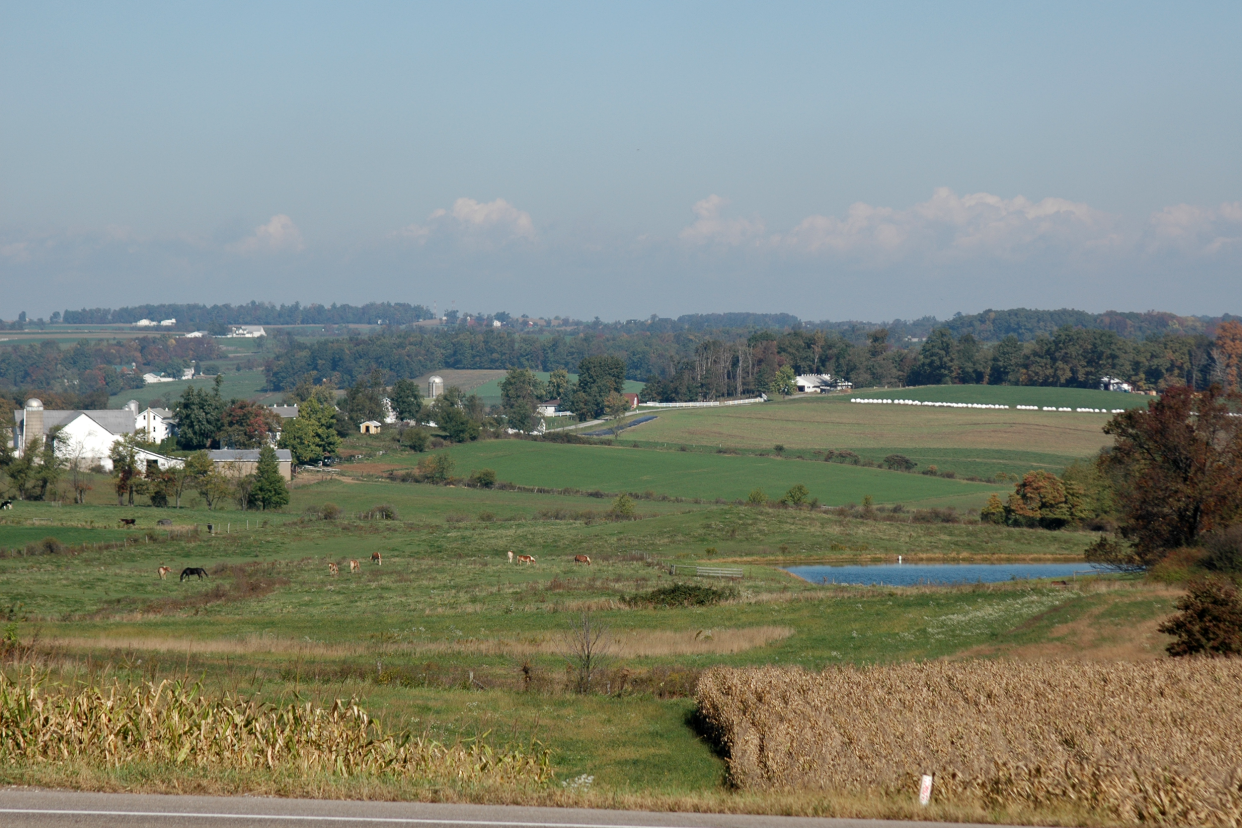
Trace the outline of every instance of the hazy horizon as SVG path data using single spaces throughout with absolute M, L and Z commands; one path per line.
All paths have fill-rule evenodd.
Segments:
M 431 5 L 213 4 L 208 6 L 28 4 L 0 4 L 0 317 L 159 302 L 407 302 L 459 309 L 611 319 L 749 310 L 817 319 L 877 321 L 1025 306 L 1217 315 L 1242 306 L 1242 51 L 1242 8 L 1235 4 L 1160 5 L 820 4 Z

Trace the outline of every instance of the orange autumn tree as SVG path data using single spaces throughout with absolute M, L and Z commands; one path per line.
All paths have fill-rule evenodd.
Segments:
M 1226 321 L 1219 325 L 1213 354 L 1216 361 L 1222 383 L 1227 391 L 1238 391 L 1242 374 L 1242 323 L 1235 321 Z

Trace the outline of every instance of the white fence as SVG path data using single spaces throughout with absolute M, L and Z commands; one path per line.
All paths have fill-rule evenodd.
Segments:
M 675 575 L 680 574 L 688 574 L 700 577 L 714 577 L 719 578 L 742 579 L 744 575 L 743 569 L 739 567 L 719 567 L 688 565 L 670 564 L 670 574 Z
M 869 404 L 888 404 L 924 407 L 966 409 L 1005 410 L 1013 409 L 1027 411 L 1063 412 L 1078 413 L 1109 413 L 1114 414 L 1121 413 L 1127 409 L 1109 409 L 1080 407 L 1076 408 L 1066 407 L 1034 406 L 1020 405 L 1012 406 L 1000 404 L 962 403 L 910 400 L 906 399 L 868 398 L 850 398 L 850 403 Z
M 667 409 L 686 408 L 712 407 L 753 404 L 767 401 L 766 395 L 754 398 L 737 400 L 690 402 L 676 402 L 668 403 L 648 402 L 640 403 L 639 408 L 663 408 Z

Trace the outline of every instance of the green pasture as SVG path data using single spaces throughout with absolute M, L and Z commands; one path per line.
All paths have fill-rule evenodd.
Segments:
M 152 399 L 161 398 L 170 405 L 180 397 L 185 388 L 190 387 L 210 392 L 214 387 L 214 376 L 189 380 L 150 384 L 138 389 L 128 390 L 109 398 L 109 407 L 121 408 L 130 400 L 136 400 L 145 407 Z M 221 395 L 226 399 L 253 399 L 262 396 L 266 378 L 262 370 L 250 371 L 223 371 L 224 380 L 221 389 Z
M 1168 599 L 1146 596 L 1123 607 L 1098 594 L 1028 583 L 954 588 L 888 589 L 814 586 L 779 569 L 790 562 L 982 558 L 1076 561 L 1092 538 L 1088 533 L 1014 529 L 973 523 L 914 523 L 903 515 L 851 516 L 801 510 L 638 501 L 640 520 L 602 520 L 609 500 L 340 478 L 297 485 L 289 509 L 276 513 L 17 503 L 0 528 L 0 547 L 24 531 L 75 539 L 131 537 L 136 542 L 111 549 L 0 559 L 0 607 L 17 638 L 51 643 L 61 661 L 87 658 L 122 678 L 149 679 L 189 673 L 210 687 L 325 700 L 354 697 L 390 727 L 407 727 L 442 738 L 538 739 L 551 748 L 559 780 L 593 774 L 598 789 L 623 794 L 699 794 L 721 790 L 723 766 L 688 725 L 689 693 L 699 672 L 714 665 L 798 664 L 806 667 L 948 657 L 982 648 L 1022 646 L 1056 634 L 1061 625 L 1110 611 L 1125 625 L 1167 613 Z M 647 462 L 733 462 L 884 475 L 955 488 L 961 483 L 799 461 L 497 441 L 453 449 L 460 467 L 481 450 L 525 448 L 570 472 L 597 456 L 637 456 Z M 629 607 L 622 598 L 683 581 L 720 586 L 716 581 L 670 576 L 659 560 L 742 566 L 735 599 L 720 605 L 670 609 Z M 565 691 L 567 632 L 585 610 L 610 631 L 603 694 L 576 696 Z M 228 534 L 147 535 L 165 515 L 179 527 L 229 522 Z M 399 520 L 360 520 L 352 516 L 382 502 L 395 506 Z M 334 522 L 302 516 L 327 501 L 346 513 Z M 362 573 L 330 577 L 327 562 L 363 561 Z M 205 566 L 211 577 L 182 583 L 174 576 L 183 566 Z M 534 566 L 508 564 L 507 550 L 536 556 Z M 119 517 L 137 517 L 139 532 L 115 529 Z M 161 563 L 173 567 L 174 577 L 161 582 L 154 572 Z M 590 567 L 573 563 L 576 553 L 592 557 Z M 620 480 L 632 471 L 624 467 L 607 471 Z M 382 566 L 368 563 L 378 550 Z
M 525 486 L 580 489 L 586 491 L 654 493 L 677 497 L 732 501 L 744 499 L 756 488 L 777 499 L 794 484 L 802 484 L 824 505 L 859 503 L 869 494 L 876 503 L 899 503 L 923 507 L 955 505 L 960 508 L 979 508 L 991 493 L 1001 491 L 1003 487 L 831 463 L 753 456 L 734 456 L 693 452 L 639 450 L 620 447 L 569 445 L 516 440 L 495 440 L 460 445 L 447 449 L 454 460 L 456 474 L 464 476 L 474 469 L 493 468 L 499 480 Z M 394 455 L 394 461 L 414 464 L 418 455 Z
M 1120 409 L 1135 407 L 1145 407 L 1151 398 L 1144 395 L 1102 391 L 1094 389 L 989 385 L 937 385 L 892 389 L 867 389 L 853 392 L 850 397 L 897 399 L 944 402 L 1007 405 L 1033 405 L 1053 407 Z

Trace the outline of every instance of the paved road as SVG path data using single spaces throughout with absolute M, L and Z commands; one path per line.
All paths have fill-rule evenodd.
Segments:
M 364 826 L 414 826 L 418 828 L 663 828 L 927 828 L 928 823 L 732 815 L 717 815 L 623 811 L 413 803 L 320 801 L 243 797 L 214 797 L 76 793 L 23 788 L 0 788 L 0 826 L 7 828 L 58 828 L 62 826 L 144 828 L 285 828 Z

